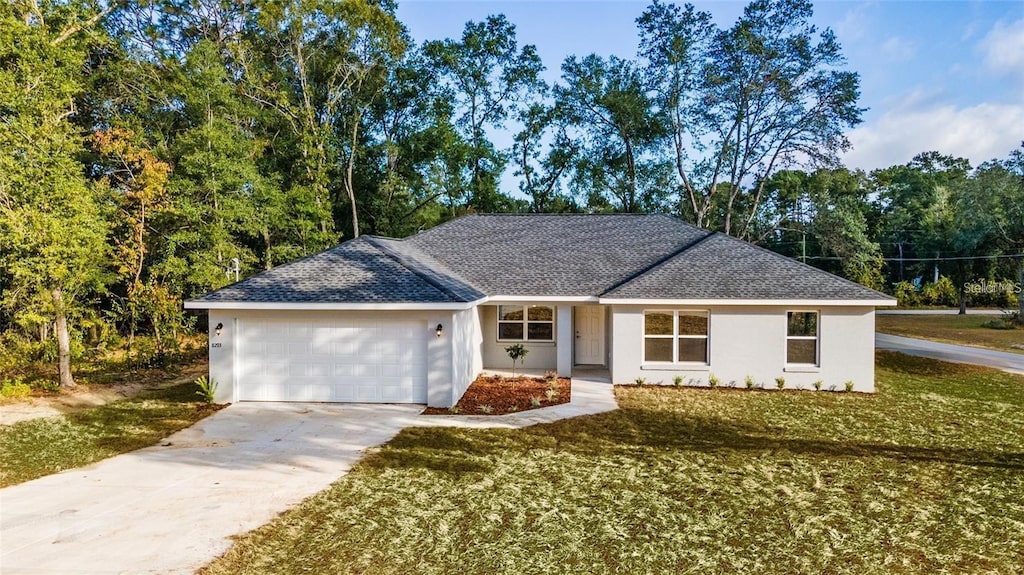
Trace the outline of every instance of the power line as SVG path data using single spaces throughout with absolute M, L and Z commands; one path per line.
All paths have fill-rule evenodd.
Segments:
M 905 262 L 926 262 L 949 261 L 977 260 L 992 259 L 1019 259 L 1024 258 L 1024 254 L 996 254 L 998 255 L 975 256 L 932 257 L 926 258 L 903 258 L 895 257 L 881 258 L 882 261 Z M 807 259 L 832 260 L 841 260 L 846 259 L 835 256 L 807 256 Z

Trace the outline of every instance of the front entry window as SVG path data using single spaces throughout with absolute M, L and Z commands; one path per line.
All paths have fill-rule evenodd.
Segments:
M 665 311 L 644 311 L 644 362 L 655 363 L 708 363 L 708 319 L 709 315 L 707 311 L 669 310 Z
M 533 341 L 550 342 L 554 340 L 554 310 L 553 306 L 535 305 L 498 305 L 498 341 Z

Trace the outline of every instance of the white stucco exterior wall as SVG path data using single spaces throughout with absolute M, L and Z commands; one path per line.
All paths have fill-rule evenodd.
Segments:
M 783 306 L 713 307 L 709 309 L 709 365 L 657 366 L 643 364 L 643 312 L 647 309 L 670 309 L 631 305 L 612 306 L 611 328 L 613 332 L 610 365 L 613 382 L 619 384 L 632 383 L 641 376 L 649 383 L 671 384 L 676 376 L 683 377 L 684 384 L 706 385 L 712 372 L 721 380 L 720 385 L 742 387 L 748 375 L 767 388 L 776 388 L 775 377 L 784 376 L 786 388 L 813 389 L 814 381 L 823 380 L 822 389 L 843 390 L 847 381 L 853 381 L 855 391 L 874 392 L 874 307 L 846 307 L 792 308 Z M 786 366 L 786 347 L 787 311 L 819 311 L 819 367 Z
M 483 354 L 483 365 L 488 368 L 501 369 L 512 369 L 512 363 L 504 349 L 514 342 L 500 342 L 497 338 L 497 306 L 493 305 L 479 305 L 480 312 L 483 342 L 482 350 Z M 558 366 L 558 353 L 557 344 L 561 334 L 560 329 L 562 318 L 556 308 L 554 330 L 556 342 L 523 342 L 528 352 L 521 364 L 517 363 L 517 368 L 548 370 L 556 370 Z M 571 354 L 571 337 L 569 346 Z M 568 328 L 571 330 L 571 319 Z
M 438 407 L 450 407 L 455 405 L 475 378 L 483 370 L 482 337 L 479 307 L 453 312 L 451 321 L 452 329 L 451 340 L 453 363 L 453 380 L 451 388 L 451 398 L 449 405 L 430 405 Z

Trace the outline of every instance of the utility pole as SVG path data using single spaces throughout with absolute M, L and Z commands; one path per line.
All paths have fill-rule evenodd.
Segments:
M 1018 306 L 1018 316 L 1017 321 L 1024 326 L 1024 252 L 1017 255 L 1018 273 L 1017 292 Z

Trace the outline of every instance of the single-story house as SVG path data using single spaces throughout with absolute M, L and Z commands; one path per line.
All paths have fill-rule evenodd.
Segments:
M 210 378 L 218 382 L 217 401 L 274 401 L 424 403 L 441 408 L 454 405 L 481 370 L 512 367 L 504 348 L 519 342 L 529 349 L 523 367 L 571 376 L 578 367 L 605 366 L 614 383 L 671 383 L 678 375 L 686 384 L 707 384 L 712 374 L 724 385 L 743 386 L 748 377 L 769 388 L 782 376 L 787 387 L 811 388 L 820 379 L 824 389 L 842 389 L 850 381 L 856 391 L 874 391 L 874 307 L 896 305 L 893 298 L 735 238 L 697 228 L 666 215 L 537 215 L 467 215 L 402 240 L 364 235 L 317 254 L 263 272 L 184 304 L 187 308 L 209 310 Z

